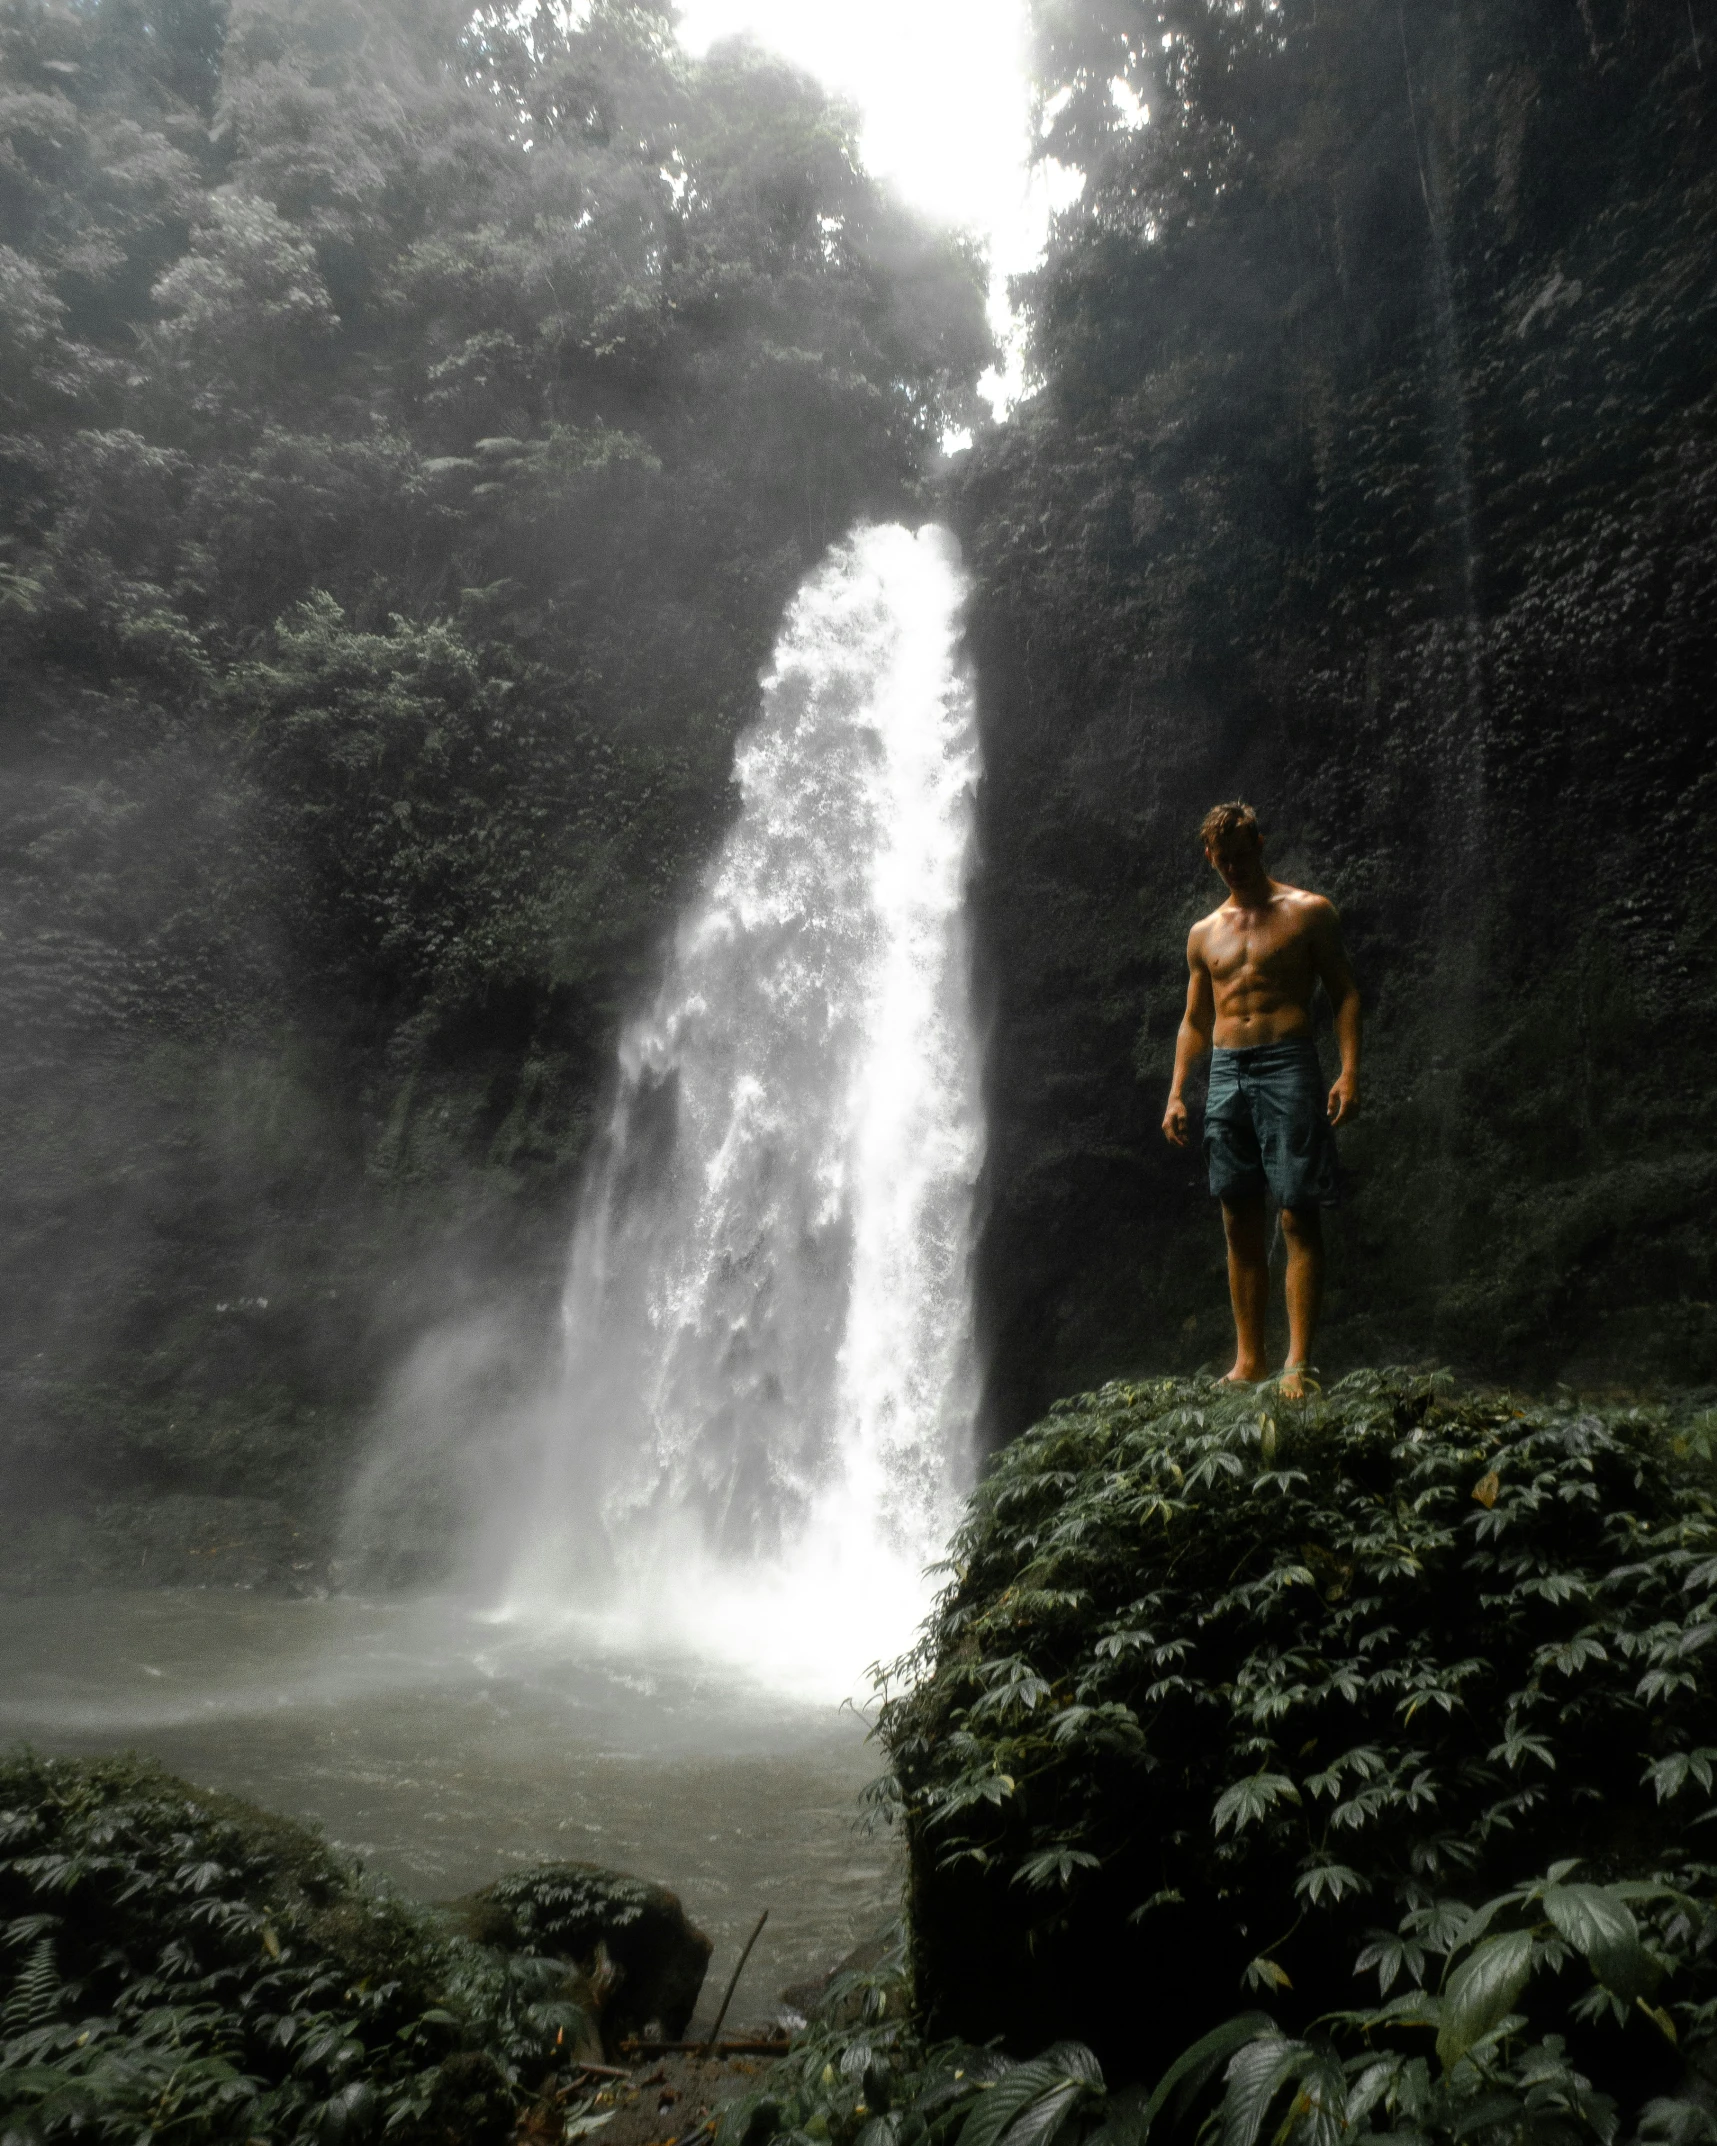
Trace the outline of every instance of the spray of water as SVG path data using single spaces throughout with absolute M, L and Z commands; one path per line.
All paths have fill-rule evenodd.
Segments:
M 862 530 L 809 577 L 787 617 L 757 723 L 736 760 L 742 810 L 680 927 L 656 1002 L 623 1035 L 617 1101 L 580 1205 L 565 1301 L 564 1376 L 512 1467 L 503 1534 L 514 1547 L 506 1613 L 519 1620 L 569 1619 L 609 1643 L 711 1655 L 783 1684 L 843 1693 L 910 1638 L 969 1470 L 974 1381 L 968 1274 L 970 1220 L 982 1135 L 963 915 L 977 749 L 971 690 L 957 653 L 963 575 L 946 531 Z

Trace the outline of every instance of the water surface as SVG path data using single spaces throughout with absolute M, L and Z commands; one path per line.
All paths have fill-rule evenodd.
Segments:
M 893 1846 L 854 1831 L 858 1792 L 882 1764 L 853 1711 L 784 1698 L 708 1665 L 581 1652 L 569 1636 L 494 1625 L 457 1604 L 431 1601 L 286 1601 L 239 1593 L 163 1592 L 0 1602 L 0 1741 L 73 1756 L 137 1749 L 191 1780 L 321 1824 L 331 1840 L 420 1900 L 452 1898 L 525 1864 L 564 1857 L 589 1860 L 667 1882 L 716 1944 L 701 2012 L 706 2020 L 746 1933 L 766 1906 L 770 1920 L 745 1975 L 733 2017 L 768 2018 L 783 1984 L 824 1969 L 890 1914 L 899 1890 Z

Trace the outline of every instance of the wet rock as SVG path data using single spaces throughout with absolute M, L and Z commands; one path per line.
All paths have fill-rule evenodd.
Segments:
M 12 1594 L 47 1593 L 73 1588 L 209 1587 L 309 1592 L 320 1576 L 320 1560 L 284 1506 L 263 1498 L 176 1494 L 104 1503 L 87 1512 L 40 1515 L 7 1528 L 5 1569 L 0 1588 Z
M 899 1922 L 891 1922 L 864 1939 L 823 1975 L 791 1984 L 780 1992 L 781 2019 L 793 2029 L 816 2018 L 835 2025 L 850 2025 L 862 2017 L 869 1984 L 899 1959 L 903 1933 Z M 890 1978 L 885 1995 L 885 2017 L 904 2016 L 907 1984 L 903 1975 Z
M 566 1959 L 579 1967 L 601 1998 L 603 2038 L 611 2048 L 631 2034 L 674 2040 L 682 2037 L 694 2011 L 712 1950 L 711 1940 L 689 1921 L 677 1896 L 662 1886 L 590 1864 L 569 1862 L 540 1866 L 511 1875 L 451 1906 L 464 1931 L 478 1943 Z

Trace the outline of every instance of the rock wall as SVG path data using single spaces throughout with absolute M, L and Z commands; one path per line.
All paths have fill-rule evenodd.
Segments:
M 1243 793 L 1263 814 L 1273 870 L 1337 900 L 1368 1002 L 1364 1116 L 1343 1141 L 1348 1200 L 1335 1235 L 1324 1364 L 1423 1356 L 1538 1380 L 1698 1383 L 1717 1371 L 1710 1205 L 1717 1165 L 1706 1109 L 1716 1023 L 1710 678 L 1717 649 L 1717 405 L 1711 389 L 1714 63 L 1667 12 L 1618 5 L 1303 9 L 1211 11 L 1187 0 L 1126 20 L 1077 4 L 1046 18 L 1040 58 L 1048 147 L 1086 178 L 1026 296 L 1042 389 L 963 461 L 957 511 L 978 580 L 972 630 L 985 722 L 979 935 L 991 1010 L 991 1175 L 981 1270 L 993 1432 L 1014 1432 L 1059 1392 L 1122 1369 L 1215 1362 L 1229 1343 L 1219 1227 L 1197 1163 L 1160 1140 L 1190 922 L 1222 896 L 1194 840 L 1207 805 Z M 1152 116 L 1133 125 L 1108 82 L 1126 83 Z

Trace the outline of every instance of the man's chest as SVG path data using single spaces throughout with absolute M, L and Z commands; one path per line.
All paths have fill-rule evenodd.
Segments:
M 1265 912 L 1257 916 L 1221 917 L 1214 921 L 1206 938 L 1205 955 L 1211 974 L 1218 983 L 1242 979 L 1249 974 L 1286 975 L 1302 973 L 1310 958 L 1304 930 L 1298 918 Z

